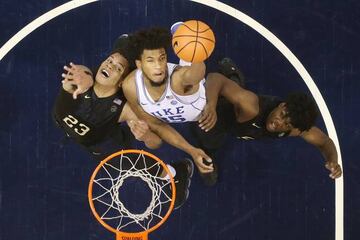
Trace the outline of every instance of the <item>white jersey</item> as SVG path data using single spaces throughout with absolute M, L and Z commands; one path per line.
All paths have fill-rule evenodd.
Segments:
M 166 81 L 166 87 L 164 93 L 158 101 L 154 101 L 147 90 L 144 81 L 142 71 L 139 69 L 137 70 L 135 78 L 137 91 L 138 101 L 139 105 L 143 108 L 144 111 L 161 120 L 166 122 L 173 123 L 196 121 L 198 120 L 203 109 L 206 103 L 205 86 L 205 79 L 201 80 L 199 84 L 199 88 L 197 92 L 193 94 L 184 96 L 176 94 L 171 88 L 171 76 L 174 70 L 178 66 L 175 64 L 167 63 L 168 73 L 168 78 Z

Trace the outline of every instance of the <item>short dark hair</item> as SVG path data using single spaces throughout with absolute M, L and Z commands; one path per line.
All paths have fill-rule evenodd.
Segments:
M 129 72 L 133 71 L 136 67 L 135 62 L 135 51 L 134 51 L 132 42 L 133 40 L 133 36 L 125 34 L 123 34 L 115 41 L 111 54 L 118 53 L 124 57 L 128 62 L 129 66 Z
M 287 115 L 290 119 L 290 122 L 293 127 L 297 128 L 301 131 L 308 131 L 311 127 L 315 125 L 316 119 L 318 115 L 318 110 L 315 102 L 313 98 L 308 95 L 304 93 L 290 93 L 286 98 L 285 102 L 287 110 Z
M 171 42 L 172 36 L 169 30 L 165 28 L 159 27 L 152 27 L 152 28 L 141 30 L 133 34 L 134 40 L 132 43 L 134 44 L 133 47 L 135 50 L 135 57 L 138 61 L 140 59 L 142 54 L 145 49 L 150 50 L 160 49 L 163 48 L 166 50 L 171 46 Z

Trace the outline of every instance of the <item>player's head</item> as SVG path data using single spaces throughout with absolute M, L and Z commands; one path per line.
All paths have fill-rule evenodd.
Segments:
M 317 107 L 315 101 L 311 97 L 304 93 L 294 93 L 288 95 L 285 101 L 281 103 L 271 112 L 267 118 L 266 125 L 267 130 L 271 132 L 286 132 L 290 131 L 295 128 L 302 132 L 310 129 L 315 123 L 318 113 Z
M 135 68 L 134 57 L 131 50 L 129 45 L 130 39 L 127 37 L 121 37 L 116 41 L 110 56 L 104 61 L 101 64 L 97 71 L 95 79 L 99 83 L 103 85 L 110 86 L 119 86 L 122 82 L 128 73 Z
M 112 53 L 107 59 L 102 62 L 96 74 L 95 80 L 98 83 L 105 86 L 119 86 L 119 85 L 124 78 L 128 72 L 129 66 L 127 59 L 123 57 L 124 56 L 119 53 Z
M 137 68 L 141 69 L 145 77 L 150 80 L 150 83 L 154 86 L 160 86 L 164 83 L 167 76 L 167 50 L 171 45 L 171 35 L 169 30 L 163 28 L 156 27 L 140 31 L 134 34 L 134 47 L 136 50 L 136 64 Z

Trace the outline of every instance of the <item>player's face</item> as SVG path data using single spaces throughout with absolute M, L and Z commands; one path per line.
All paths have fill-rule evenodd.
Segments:
M 103 85 L 110 86 L 118 86 L 121 80 L 122 81 L 128 71 L 128 69 L 129 65 L 127 60 L 121 55 L 119 53 L 115 53 L 111 55 L 101 64 L 99 69 L 96 75 L 96 81 L 101 84 Z
M 285 132 L 289 131 L 293 129 L 293 127 L 290 122 L 290 118 L 287 115 L 287 111 L 285 103 L 282 103 L 272 111 L 267 118 L 266 123 L 266 127 L 269 132 Z
M 141 60 L 140 61 L 136 60 L 137 67 L 141 69 L 146 78 L 150 81 L 151 84 L 155 86 L 159 86 L 163 84 L 164 83 L 167 76 L 167 56 L 166 52 L 164 48 L 160 48 L 162 49 L 149 50 L 145 49 L 142 54 L 141 56 Z

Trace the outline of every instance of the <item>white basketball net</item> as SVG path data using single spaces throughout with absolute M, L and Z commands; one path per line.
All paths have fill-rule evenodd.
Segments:
M 110 225 L 118 230 L 122 230 L 126 227 L 133 225 L 140 226 L 140 229 L 147 230 L 163 218 L 164 212 L 168 211 L 162 206 L 169 206 L 172 199 L 171 200 L 171 181 L 163 178 L 159 177 L 163 168 L 159 162 L 154 160 L 149 162 L 149 157 L 145 158 L 144 154 L 138 154 L 137 159 L 133 160 L 123 154 L 106 162 L 98 172 L 93 184 L 93 202 L 103 205 L 101 208 L 103 213 L 99 213 L 99 208 L 95 208 L 100 217 L 109 225 L 109 220 L 113 223 Z M 131 213 L 124 205 L 121 201 L 121 197 L 119 191 L 125 180 L 130 177 L 139 178 L 145 182 L 151 191 L 152 197 L 149 205 L 143 213 L 137 214 Z M 95 197 L 94 192 L 94 186 L 97 186 L 97 192 Z M 98 194 L 100 190 L 104 193 Z M 137 168 L 139 164 L 142 168 Z M 167 193 L 165 189 L 170 189 Z

